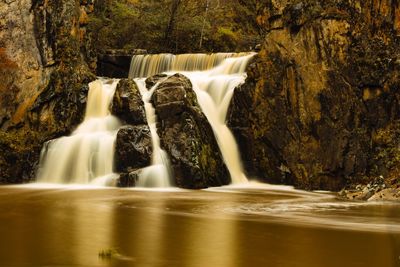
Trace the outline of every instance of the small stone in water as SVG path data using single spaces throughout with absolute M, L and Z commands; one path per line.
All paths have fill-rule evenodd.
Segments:
M 106 259 L 110 259 L 115 257 L 119 255 L 118 250 L 114 248 L 108 248 L 110 249 L 105 249 L 101 250 L 98 254 L 99 258 Z

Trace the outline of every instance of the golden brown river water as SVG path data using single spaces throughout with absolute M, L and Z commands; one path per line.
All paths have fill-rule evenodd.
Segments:
M 294 190 L 287 187 L 253 185 L 196 191 L 174 190 L 138 190 L 71 187 L 13 186 L 0 187 L 0 267 L 27 266 L 175 266 L 217 267 L 234 266 L 259 266 L 306 267 L 355 266 L 400 267 L 400 203 L 342 202 L 329 193 L 310 193 Z M 112 257 L 99 257 L 99 252 L 113 249 Z

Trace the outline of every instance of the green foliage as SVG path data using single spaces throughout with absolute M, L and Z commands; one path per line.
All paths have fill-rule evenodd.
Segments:
M 112 48 L 132 49 L 137 48 L 146 49 L 150 52 L 171 52 L 176 53 L 195 52 L 232 51 L 248 50 L 256 44 L 260 39 L 256 18 L 257 4 L 245 2 L 239 0 L 227 1 L 199 0 L 188 0 L 184 1 L 170 0 L 103 0 L 98 2 L 97 11 L 90 19 L 89 28 L 95 40 L 95 46 L 101 50 Z
M 233 46 L 240 40 L 239 33 L 233 31 L 229 28 L 223 27 L 218 27 L 217 33 L 216 36 L 216 41 L 219 43 L 224 45 L 223 50 L 225 50 L 232 46 Z

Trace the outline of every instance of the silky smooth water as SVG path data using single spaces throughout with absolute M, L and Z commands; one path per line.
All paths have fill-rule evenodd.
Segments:
M 151 97 L 158 85 L 159 84 L 154 85 L 150 90 L 147 90 L 145 83 L 145 79 L 134 79 L 137 85 L 142 96 L 143 101 L 145 106 L 146 115 L 152 138 L 152 145 L 153 149 L 152 160 L 151 165 L 147 167 L 142 169 L 138 180 L 136 184 L 137 187 L 169 187 L 172 185 L 171 180 L 171 167 L 167 153 L 161 148 L 160 143 L 160 139 L 158 135 L 156 126 L 157 120 L 155 109 L 151 102 Z
M 151 165 L 142 169 L 136 186 L 143 187 L 167 187 L 171 186 L 172 175 L 168 155 L 160 146 L 160 142 L 156 127 L 157 116 L 151 102 L 151 96 L 158 85 L 148 90 L 145 85 L 145 77 L 162 72 L 173 74 L 178 71 L 187 76 L 191 81 L 201 108 L 211 125 L 224 160 L 230 173 L 233 183 L 248 182 L 243 170 L 239 151 L 234 137 L 226 123 L 226 117 L 229 105 L 235 88 L 244 82 L 246 77 L 245 70 L 254 53 L 219 53 L 215 54 L 196 54 L 174 55 L 170 54 L 150 55 L 139 55 L 133 57 L 129 77 L 134 78 L 142 96 L 152 137 L 153 154 Z M 118 83 L 117 79 L 105 79 L 101 78 L 89 84 L 88 101 L 84 120 L 71 135 L 47 142 L 43 147 L 37 175 L 37 181 L 46 183 L 81 184 L 113 185 L 119 174 L 113 173 L 115 141 L 118 129 L 121 125 L 120 121 L 110 113 L 110 105 Z
M 208 266 L 229 267 L 233 266 L 308 267 L 335 267 L 340 266 L 363 267 L 399 267 L 400 245 L 400 203 L 350 202 L 340 201 L 330 194 L 321 194 L 298 191 L 290 188 L 264 185 L 240 185 L 199 191 L 171 190 L 147 190 L 131 189 L 45 186 L 40 184 L 33 186 L 0 187 L 0 266 L 14 267 L 53 266 L 170 266 L 199 267 Z M 100 258 L 98 253 L 111 248 L 117 251 L 112 258 Z
M 112 180 L 118 176 L 113 173 L 114 153 L 114 144 L 118 130 L 121 124 L 117 117 L 111 115 L 109 108 L 111 102 L 118 82 L 116 79 L 99 79 L 89 84 L 89 88 L 88 99 L 84 121 L 78 127 L 71 135 L 50 141 L 46 144 L 42 150 L 37 177 L 37 181 L 51 183 L 67 183 L 85 184 L 92 183 L 105 185 L 112 182 Z
M 226 119 L 227 113 L 235 88 L 245 82 L 246 74 L 246 68 L 254 53 L 219 53 L 215 54 L 194 54 L 174 55 L 170 54 L 148 55 L 135 55 L 132 59 L 129 77 L 135 78 L 140 85 L 144 82 L 136 78 L 145 77 L 149 77 L 155 74 L 162 73 L 166 73 L 172 75 L 178 72 L 183 74 L 189 78 L 192 84 L 200 106 L 203 112 L 207 118 L 213 130 L 225 163 L 229 171 L 233 183 L 240 183 L 247 182 L 242 166 L 239 150 L 234 137 L 232 133 L 226 124 Z
M 250 53 L 214 53 L 212 54 L 183 54 L 179 55 L 167 54 L 141 55 L 137 55 L 133 56 L 131 63 L 129 77 L 132 78 L 145 78 L 157 74 L 170 71 L 174 71 L 178 72 L 183 71 L 202 71 L 211 69 L 222 63 L 225 59 L 229 58 L 246 56 Z
M 224 59 L 221 63 L 211 70 L 199 72 L 181 72 L 191 80 L 194 90 L 196 93 L 199 104 L 213 129 L 216 139 L 225 162 L 230 174 L 233 183 L 240 183 L 247 182 L 247 178 L 244 173 L 240 156 L 240 152 L 235 139 L 231 131 L 226 123 L 226 118 L 229 106 L 234 93 L 235 88 L 244 83 L 246 76 L 245 71 L 249 61 L 254 55 L 250 54 L 239 57 L 235 57 Z

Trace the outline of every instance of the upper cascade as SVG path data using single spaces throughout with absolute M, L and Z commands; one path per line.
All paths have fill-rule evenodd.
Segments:
M 255 53 L 247 52 L 242 53 L 224 53 L 202 54 L 186 54 L 176 55 L 170 54 L 140 55 L 134 55 L 132 58 L 129 75 L 129 78 L 142 78 L 151 76 L 160 73 L 177 71 L 175 72 L 183 71 L 187 72 L 192 71 L 203 71 L 210 70 L 216 67 L 223 67 L 225 64 L 224 74 L 232 74 L 244 72 L 248 62 L 244 63 L 241 59 L 247 56 L 253 56 Z M 229 61 L 234 62 L 236 58 L 236 64 L 230 64 Z

